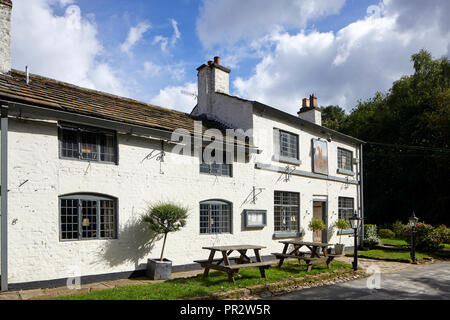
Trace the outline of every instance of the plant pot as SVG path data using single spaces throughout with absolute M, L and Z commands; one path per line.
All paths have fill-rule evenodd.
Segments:
M 335 254 L 342 255 L 344 253 L 345 245 L 343 244 L 335 244 L 334 248 Z
M 172 266 L 172 261 L 171 261 L 167 259 L 163 259 L 163 262 L 158 259 L 148 259 L 147 266 L 147 276 L 152 280 L 162 280 L 169 279 L 171 278 Z

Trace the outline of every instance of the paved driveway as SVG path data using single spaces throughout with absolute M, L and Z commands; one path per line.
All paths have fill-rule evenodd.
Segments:
M 382 300 L 405 299 L 417 299 L 450 300 L 450 262 L 437 262 L 435 263 L 416 266 L 412 269 L 391 273 L 384 273 L 380 274 L 381 279 L 380 284 L 380 289 L 368 289 L 367 284 L 368 279 L 360 279 L 343 283 L 322 287 L 300 290 L 281 296 L 274 297 L 271 299 L 284 300 L 328 300 L 332 299 L 347 300 Z

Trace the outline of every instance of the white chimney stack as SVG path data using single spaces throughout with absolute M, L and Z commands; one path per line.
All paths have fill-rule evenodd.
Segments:
M 205 113 L 206 114 L 210 113 L 213 102 L 212 100 L 215 93 L 221 93 L 229 95 L 230 70 L 222 66 L 221 63 L 220 57 L 214 57 L 213 61 L 208 61 L 208 63 L 201 66 L 197 69 L 198 73 L 198 108 L 197 112 L 201 114 Z
M 0 0 L 0 73 L 2 74 L 9 73 L 11 70 L 11 22 L 12 4 L 12 0 Z
M 307 98 L 303 99 L 302 103 L 302 107 L 298 113 L 298 116 L 302 119 L 316 124 L 322 126 L 321 112 L 318 106 L 317 98 L 315 94 L 311 94 L 309 99 Z

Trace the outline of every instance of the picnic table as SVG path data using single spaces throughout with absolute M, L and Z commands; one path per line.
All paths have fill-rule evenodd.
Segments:
M 227 273 L 230 281 L 234 283 L 234 274 L 238 272 L 240 268 L 253 267 L 258 267 L 260 271 L 261 277 L 266 278 L 265 269 L 268 269 L 272 265 L 278 262 L 277 260 L 267 261 L 261 261 L 260 250 L 266 247 L 263 246 L 247 245 L 232 245 L 230 246 L 222 246 L 204 247 L 201 249 L 210 250 L 210 254 L 208 260 L 197 260 L 193 262 L 199 263 L 205 270 L 203 276 L 207 277 L 211 268 L 212 269 L 222 271 Z M 254 250 L 256 261 L 253 260 L 247 256 L 247 250 Z M 239 257 L 228 257 L 235 251 L 239 252 Z M 216 252 L 223 254 L 219 259 L 214 259 Z M 236 263 L 231 265 L 230 260 Z
M 278 267 L 282 267 L 285 258 L 297 258 L 300 264 L 304 260 L 307 266 L 307 271 L 310 272 L 314 263 L 326 262 L 328 269 L 331 262 L 335 257 L 340 255 L 332 254 L 327 253 L 327 247 L 332 245 L 327 243 L 313 242 L 305 242 L 297 240 L 287 240 L 278 242 L 284 244 L 283 253 L 271 253 L 279 259 Z M 304 246 L 309 249 L 309 252 L 303 252 L 299 250 Z M 290 252 L 288 252 L 289 245 L 293 245 L 293 250 Z M 320 250 L 323 255 L 320 255 Z

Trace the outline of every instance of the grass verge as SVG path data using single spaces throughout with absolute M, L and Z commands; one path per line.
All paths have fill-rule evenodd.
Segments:
M 287 261 L 281 269 L 274 267 L 266 270 L 267 279 L 260 278 L 259 268 L 246 268 L 239 271 L 240 278 L 236 277 L 235 284 L 229 282 L 226 274 L 222 272 L 210 272 L 210 275 L 204 279 L 202 275 L 187 279 L 175 279 L 166 281 L 161 283 L 157 283 L 120 287 L 76 295 L 53 298 L 57 300 L 170 300 L 212 296 L 220 292 L 224 292 L 261 285 L 265 285 L 274 284 L 281 281 L 294 280 L 304 277 L 309 277 L 322 274 L 326 275 L 334 272 L 351 270 L 351 266 L 347 264 L 339 262 L 332 262 L 328 270 L 325 263 L 315 264 L 313 268 L 310 272 L 306 272 L 306 266 L 293 261 Z
M 390 261 L 407 262 L 411 262 L 410 253 L 409 251 L 396 251 L 391 249 L 387 250 L 383 249 L 373 249 L 375 250 L 362 251 L 358 251 L 358 257 L 365 258 L 372 258 L 382 260 Z M 429 254 L 417 252 L 415 254 L 417 260 L 422 260 L 425 258 L 429 258 L 432 256 Z M 345 255 L 348 256 L 353 256 L 353 252 Z

